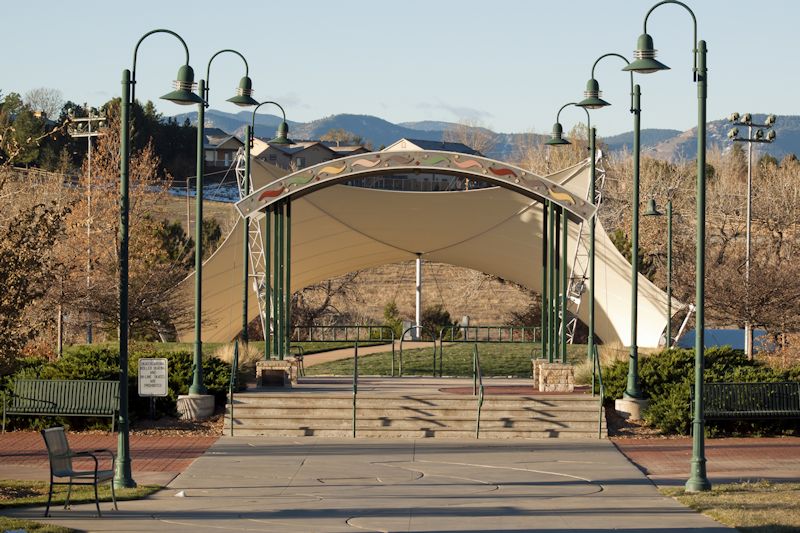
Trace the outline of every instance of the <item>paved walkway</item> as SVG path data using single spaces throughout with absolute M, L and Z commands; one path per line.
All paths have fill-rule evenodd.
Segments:
M 332 361 L 352 358 L 355 350 L 352 348 L 344 348 L 323 352 L 308 354 L 304 356 L 304 366 L 308 367 Z M 391 352 L 392 348 L 391 343 L 379 345 L 369 346 L 360 346 L 358 351 L 360 356 Z M 424 342 L 420 341 L 403 341 L 403 350 L 422 348 L 433 349 L 433 343 L 429 341 Z M 396 340 L 395 345 L 396 354 L 399 354 L 400 342 Z
M 166 485 L 189 467 L 195 459 L 201 456 L 219 437 L 213 436 L 176 436 L 142 435 L 132 434 L 130 440 L 133 476 L 137 483 L 145 485 L 149 484 Z M 43 439 L 38 432 L 17 431 L 0 434 L 0 479 L 41 480 L 49 480 L 49 470 L 47 454 Z M 116 453 L 117 445 L 117 434 L 79 433 L 68 433 L 69 445 L 74 451 L 109 448 Z M 81 462 L 75 461 L 76 468 L 82 468 Z
M 776 437 L 774 438 L 740 438 L 706 439 L 707 472 L 712 483 L 759 480 L 788 481 L 800 482 L 800 437 Z M 613 440 L 617 447 L 655 483 L 659 485 L 683 485 L 688 478 L 692 444 L 691 438 L 659 439 L 639 439 L 621 438 Z
M 164 490 L 147 499 L 120 503 L 120 510 L 95 520 L 92 505 L 78 505 L 68 512 L 57 507 L 51 520 L 42 519 L 42 508 L 12 509 L 3 514 L 59 524 L 80 530 L 125 532 L 161 530 L 173 532 L 238 531 L 297 532 L 409 531 L 422 532 L 491 531 L 553 531 L 596 532 L 614 529 L 669 532 L 714 531 L 725 528 L 712 520 L 660 495 L 652 483 L 607 440 L 489 441 L 326 439 L 268 439 L 249 437 L 222 437 Z

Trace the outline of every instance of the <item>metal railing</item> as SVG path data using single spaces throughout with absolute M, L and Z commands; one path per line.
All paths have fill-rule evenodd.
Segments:
M 238 365 L 239 351 L 238 338 L 234 345 L 234 350 L 231 367 L 231 372 L 229 386 L 229 409 L 230 431 L 230 436 L 234 436 L 234 395 L 238 382 Z
M 361 341 L 382 342 L 394 342 L 395 338 L 394 331 L 391 327 L 383 325 L 331 325 L 327 326 L 313 325 L 306 326 L 293 326 L 291 338 L 294 342 L 353 342 L 357 340 Z
M 403 331 L 400 339 L 399 360 L 399 376 L 402 377 L 403 371 L 403 343 L 407 333 L 411 331 L 418 331 L 423 334 L 419 336 L 420 340 L 424 334 L 428 334 L 430 337 L 433 344 L 433 359 L 432 376 L 436 377 L 436 359 L 437 351 L 436 344 L 437 338 L 432 330 L 424 326 L 418 326 L 414 325 L 407 328 Z M 394 365 L 395 367 L 394 350 L 393 352 L 391 370 L 391 377 L 394 377 Z
M 358 340 L 356 339 L 354 346 L 353 371 L 353 390 L 352 401 L 353 405 L 352 410 L 352 428 L 353 438 L 356 438 L 357 434 L 357 404 L 358 382 Z
M 482 374 L 479 353 L 477 343 L 473 344 L 473 393 L 477 398 L 476 423 L 476 432 L 475 436 L 478 440 L 480 432 L 480 424 L 482 407 L 484 400 L 484 386 L 482 380 Z
M 599 357 L 598 347 L 594 343 L 593 348 L 592 391 L 592 396 L 596 395 L 595 391 L 596 387 L 595 378 L 595 374 L 597 377 L 597 381 L 599 385 L 599 403 L 598 434 L 598 438 L 602 438 L 602 425 L 604 401 L 604 386 L 602 376 L 602 366 Z
M 530 326 L 494 325 L 476 326 L 459 326 L 455 325 L 441 328 L 439 332 L 439 365 L 438 374 L 441 378 L 443 374 L 443 360 L 444 342 L 463 343 L 501 343 L 523 344 L 528 343 L 532 344 L 531 353 L 532 358 L 536 342 L 541 340 L 541 328 Z

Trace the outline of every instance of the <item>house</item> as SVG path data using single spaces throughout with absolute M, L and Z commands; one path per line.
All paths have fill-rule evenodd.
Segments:
M 327 161 L 356 154 L 370 152 L 365 146 L 358 145 L 338 146 L 334 143 L 330 143 L 319 141 L 293 141 L 289 144 L 278 144 L 256 138 L 250 154 L 278 167 L 294 171 Z
M 235 159 L 237 151 L 244 146 L 243 142 L 233 135 L 229 134 L 218 128 L 204 128 L 204 155 L 205 163 L 207 168 L 226 168 L 230 166 Z
M 471 155 L 482 156 L 481 153 L 466 145 L 458 142 L 436 141 L 416 139 L 402 138 L 382 150 L 386 152 L 417 150 L 436 150 L 461 153 Z

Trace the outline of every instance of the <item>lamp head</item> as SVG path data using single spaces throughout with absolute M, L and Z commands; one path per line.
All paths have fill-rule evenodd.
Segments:
M 187 63 L 179 68 L 174 85 L 174 90 L 162 96 L 161 98 L 180 105 L 203 104 L 204 102 L 202 98 L 193 92 L 192 92 L 196 84 L 194 82 L 194 71 Z
M 741 122 L 745 124 L 751 124 L 752 122 L 752 117 L 751 113 L 744 113 L 741 118 Z
M 252 98 L 252 81 L 248 76 L 244 76 L 240 81 L 236 95 L 228 99 L 227 101 L 242 107 L 254 106 L 259 104 L 256 100 Z
M 569 141 L 563 138 L 563 128 L 561 124 L 557 122 L 553 126 L 551 137 L 545 144 L 552 146 L 565 145 L 571 144 Z
M 637 48 L 634 52 L 634 61 L 629 64 L 622 69 L 624 71 L 630 71 L 643 74 L 648 73 L 652 73 L 663 70 L 669 70 L 669 67 L 660 62 L 655 59 L 656 55 L 656 51 L 654 48 L 652 37 L 645 33 L 638 38 L 637 44 Z
M 764 132 L 761 128 L 757 129 L 754 135 L 756 140 L 762 140 L 764 137 Z
M 584 94 L 585 98 L 576 104 L 578 106 L 590 109 L 597 109 L 611 105 L 611 104 L 601 98 L 602 93 L 599 89 L 599 83 L 593 78 L 587 82 Z
M 269 141 L 270 144 L 287 145 L 293 144 L 292 140 L 288 138 L 288 130 L 289 132 L 288 124 L 283 120 L 279 125 L 278 129 L 276 133 L 276 137 Z
M 735 127 L 730 130 L 729 131 L 727 135 L 730 140 L 734 140 L 738 139 L 739 129 Z
M 776 136 L 776 132 L 773 130 L 769 130 L 766 135 L 766 138 L 767 142 L 772 142 L 775 140 Z
M 729 121 L 732 122 L 738 122 L 740 118 L 740 114 L 737 112 L 733 112 L 729 117 Z
M 770 127 L 775 125 L 777 119 L 776 115 L 772 114 L 769 114 L 766 119 L 765 124 Z
M 651 198 L 648 203 L 647 210 L 643 214 L 643 216 L 660 216 L 664 214 L 662 212 L 658 211 L 655 199 Z

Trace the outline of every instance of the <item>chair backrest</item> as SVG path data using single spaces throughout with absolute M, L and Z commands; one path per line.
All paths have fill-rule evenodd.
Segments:
M 48 452 L 50 468 L 52 475 L 61 477 L 70 475 L 73 471 L 71 460 L 71 454 L 64 429 L 63 427 L 55 427 L 41 430 Z

